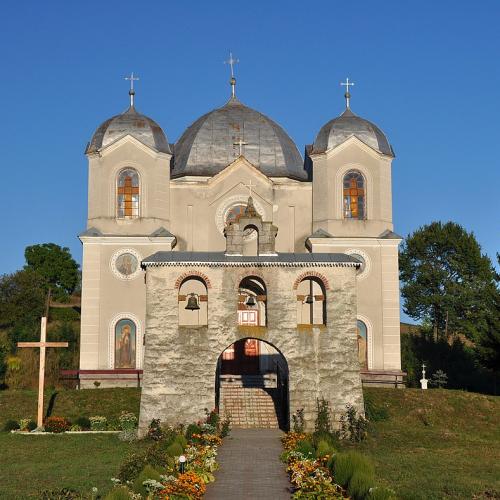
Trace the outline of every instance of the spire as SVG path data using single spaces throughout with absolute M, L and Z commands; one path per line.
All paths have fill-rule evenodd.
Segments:
M 130 81 L 130 88 L 129 92 L 130 100 L 130 108 L 134 108 L 134 98 L 135 94 L 134 85 L 134 81 L 138 81 L 140 77 L 134 77 L 133 71 L 129 77 L 125 77 L 125 80 Z
M 346 81 L 347 82 L 341 82 L 340 85 L 346 87 L 346 91 L 344 95 L 344 96 L 346 100 L 346 109 L 350 109 L 350 99 L 351 95 L 349 91 L 349 87 L 352 86 L 356 85 L 355 84 L 353 81 L 353 83 L 349 82 L 349 78 L 347 76 Z
M 238 63 L 239 63 L 239 59 L 237 59 L 233 58 L 233 55 L 231 51 L 229 53 L 229 59 L 223 62 L 230 65 L 231 76 L 230 80 L 231 90 L 231 96 L 233 99 L 237 96 L 235 94 L 236 80 L 234 76 L 234 65 Z

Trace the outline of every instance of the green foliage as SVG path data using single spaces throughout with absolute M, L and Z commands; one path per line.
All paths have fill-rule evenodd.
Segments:
M 366 500 L 396 500 L 396 494 L 392 489 L 383 487 L 372 487 L 366 497 Z
M 69 322 L 80 321 L 80 314 L 78 310 L 74 308 L 70 307 L 52 307 L 49 312 L 50 320 L 53 321 Z
M 320 440 L 317 445 L 316 448 L 316 458 L 322 458 L 326 456 L 330 457 L 334 455 L 335 451 L 334 447 L 329 442 L 324 440 Z
M 216 410 L 212 410 L 210 411 L 206 408 L 205 407 L 206 423 L 212 426 L 216 429 L 217 429 L 219 425 L 220 417 Z
M 108 421 L 106 417 L 104 416 L 93 416 L 89 417 L 91 428 L 91 430 L 96 431 L 104 431 L 108 429 Z
M 71 422 L 67 419 L 63 417 L 52 416 L 45 419 L 43 424 L 44 426 L 45 432 L 59 433 L 64 432 L 69 430 L 71 426 Z
M 123 486 L 118 486 L 109 492 L 107 496 L 106 495 L 105 500 L 130 500 L 130 493 L 127 487 Z
M 490 260 L 486 255 L 482 255 L 480 246 L 474 236 L 456 223 L 435 222 L 423 227 L 408 236 L 400 251 L 400 276 L 402 283 L 401 293 L 404 300 L 404 311 L 413 319 L 430 322 L 436 339 L 460 333 L 477 342 L 486 332 L 488 315 L 492 313 L 493 298 L 498 296 L 499 292 L 496 285 L 497 277 Z
M 317 431 L 329 433 L 331 430 L 331 414 L 329 402 L 323 398 L 319 398 L 316 400 L 317 408 L 317 413 L 315 425 L 315 430 Z
M 340 435 L 342 439 L 347 439 L 353 442 L 359 442 L 366 438 L 368 423 L 363 415 L 357 413 L 356 409 L 352 405 L 348 404 L 346 406 L 346 412 L 341 415 L 340 420 L 340 427 L 341 425 Z
M 378 405 L 374 400 L 370 393 L 366 393 L 368 394 L 364 394 L 364 398 L 365 414 L 368 421 L 375 422 L 387 420 L 389 419 L 389 414 L 386 406 Z
M 85 416 L 81 416 L 76 419 L 75 418 L 74 424 L 79 426 L 82 430 L 90 430 L 91 426 L 91 423 L 89 418 Z
M 67 301 L 76 288 L 79 283 L 79 266 L 72 257 L 69 248 L 59 246 L 53 243 L 48 243 L 29 246 L 25 249 L 25 256 L 26 262 L 25 269 L 34 271 L 43 278 L 45 285 L 44 289 L 47 290 L 50 288 L 52 296 L 57 300 L 62 301 Z
M 314 447 L 314 446 L 310 440 L 306 439 L 302 440 L 297 443 L 296 450 L 306 456 L 308 455 L 314 458 L 316 451 Z
M 171 457 L 178 457 L 183 454 L 183 450 L 184 451 L 182 446 L 178 441 L 174 441 L 173 443 L 168 446 L 166 450 L 167 454 Z
M 19 424 L 16 420 L 11 419 L 6 421 L 3 427 L 3 429 L 5 432 L 9 432 L 13 430 L 17 430 L 20 429 L 20 425 Z
M 160 419 L 152 419 L 148 427 L 147 438 L 152 440 L 155 441 L 159 441 L 161 440 L 163 436 L 163 432 L 162 432 Z
M 181 445 L 183 452 L 186 447 L 188 443 L 187 444 L 187 439 L 181 434 L 177 434 L 175 437 L 174 442 L 180 444 L 180 447 Z
M 191 440 L 193 434 L 201 434 L 201 427 L 196 424 L 189 424 L 187 427 L 185 435 L 188 440 Z
M 374 484 L 374 475 L 367 472 L 356 470 L 353 474 L 349 481 L 348 487 L 348 491 L 353 500 L 363 500 L 367 495 L 370 489 Z
M 349 451 L 351 452 L 337 454 L 333 464 L 333 474 L 335 482 L 346 488 L 348 485 L 355 472 L 360 474 L 364 474 L 369 476 L 374 477 L 374 469 L 372 463 L 366 456 L 354 451 Z
M 84 498 L 82 494 L 72 489 L 68 488 L 60 488 L 53 490 L 45 490 L 41 491 L 38 497 L 39 499 L 44 500 L 81 500 Z
M 141 494 L 145 499 L 149 493 L 146 488 L 143 484 L 144 481 L 151 479 L 153 479 L 159 482 L 161 480 L 159 472 L 150 465 L 148 463 L 139 474 L 135 480 L 133 485 L 133 489 L 135 493 Z
M 320 441 L 325 441 L 333 447 L 337 447 L 338 443 L 338 435 L 332 432 L 316 431 L 312 434 L 312 439 L 313 445 L 317 448 Z
M 231 419 L 230 415 L 226 413 L 220 422 L 220 429 L 219 433 L 221 438 L 223 438 L 229 435 L 231 428 Z
M 119 421 L 119 425 L 121 430 L 132 430 L 136 428 L 138 420 L 134 413 L 128 412 L 123 412 L 120 414 Z
M 129 481 L 133 482 L 137 477 L 144 467 L 147 462 L 146 459 L 146 452 L 136 452 L 128 455 L 122 463 L 119 470 L 118 477 L 123 484 Z
M 293 425 L 292 427 L 294 432 L 299 433 L 303 433 L 305 428 L 304 408 L 300 408 L 295 411 L 292 415 L 292 419 Z

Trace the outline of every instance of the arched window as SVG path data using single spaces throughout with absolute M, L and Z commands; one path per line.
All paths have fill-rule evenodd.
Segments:
M 179 325 L 190 326 L 203 326 L 208 324 L 208 297 L 207 286 L 205 282 L 201 277 L 195 276 L 190 276 L 183 280 L 179 288 L 178 303 L 178 309 Z
M 365 196 L 366 190 L 364 178 L 360 172 L 356 171 L 351 171 L 344 175 L 343 184 L 344 218 L 351 219 L 359 219 L 361 220 L 366 218 Z
M 253 276 L 247 276 L 240 282 L 238 293 L 238 324 L 244 326 L 266 326 L 267 320 L 267 302 L 266 287 L 264 283 L 260 278 Z
M 367 327 L 365 323 L 361 320 L 357 320 L 357 333 L 358 355 L 361 370 L 368 370 L 368 336 Z
M 136 369 L 136 358 L 137 350 L 136 346 L 137 338 L 137 327 L 134 321 L 127 318 L 123 318 L 116 322 L 114 332 L 115 355 L 114 356 L 114 368 L 119 369 Z
M 326 293 L 324 284 L 318 277 L 308 276 L 301 281 L 297 287 L 297 325 L 322 325 L 326 324 Z
M 137 171 L 131 168 L 127 168 L 119 172 L 117 183 L 117 218 L 135 218 L 139 217 L 139 205 L 140 198 L 139 177 Z

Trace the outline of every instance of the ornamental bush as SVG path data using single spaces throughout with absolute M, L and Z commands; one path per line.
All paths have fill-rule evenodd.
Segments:
M 22 431 L 26 431 L 30 432 L 36 429 L 37 425 L 33 420 L 29 419 L 21 419 L 19 423 L 19 429 Z
M 147 437 L 149 439 L 156 441 L 160 441 L 163 437 L 163 432 L 162 432 L 160 419 L 153 419 L 150 423 L 148 428 Z
M 171 457 L 178 457 L 183 454 L 183 449 L 180 443 L 176 441 L 175 440 L 172 444 L 167 447 L 167 454 Z
M 374 484 L 374 475 L 368 472 L 360 470 L 362 471 L 355 471 L 349 481 L 348 490 L 351 497 L 355 500 L 363 500 L 367 495 L 370 489 Z
M 328 442 L 324 440 L 320 440 L 316 448 L 316 458 L 331 457 L 335 452 L 335 450 L 332 445 Z
M 89 418 L 90 422 L 90 426 L 91 430 L 96 431 L 103 431 L 107 430 L 108 425 L 107 418 L 103 416 L 92 416 Z
M 335 459 L 333 462 L 333 476 L 336 483 L 346 488 L 348 487 L 351 478 L 355 472 L 360 473 L 365 473 L 373 478 L 374 474 L 373 465 L 367 457 L 355 451 L 349 451 L 351 452 L 337 454 Z
M 136 415 L 130 412 L 122 412 L 119 417 L 119 422 L 121 430 L 131 430 L 136 428 L 138 419 L 137 419 Z
M 146 453 L 142 452 L 143 453 L 132 453 L 126 457 L 125 461 L 121 465 L 118 475 L 119 480 L 124 483 L 129 481 L 133 482 L 145 466 L 146 462 Z
M 52 416 L 45 419 L 44 426 L 45 432 L 60 433 L 64 432 L 69 430 L 71 426 L 71 422 L 65 418 L 56 416 Z
M 79 426 L 82 430 L 90 430 L 91 426 L 91 423 L 89 418 L 84 416 L 80 416 L 75 420 L 74 424 Z
M 201 434 L 202 431 L 200 426 L 196 424 L 189 424 L 186 430 L 185 437 L 186 435 L 187 440 L 191 440 L 194 433 L 195 434 Z
M 315 456 L 315 449 L 312 443 L 307 439 L 305 439 L 298 442 L 295 449 L 302 454 L 307 457 L 308 456 L 312 457 Z
M 133 489 L 135 493 L 141 494 L 143 498 L 147 498 L 148 494 L 147 488 L 145 487 L 143 483 L 148 480 L 153 479 L 159 482 L 161 481 L 160 473 L 153 467 L 151 465 L 147 464 L 139 474 L 135 480 L 133 485 Z
M 3 429 L 5 432 L 9 432 L 13 430 L 18 430 L 20 427 L 19 423 L 17 421 L 10 419 L 5 422 Z

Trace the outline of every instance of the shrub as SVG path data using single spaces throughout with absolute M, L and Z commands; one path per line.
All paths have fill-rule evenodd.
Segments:
M 351 496 L 354 500 L 363 500 L 366 496 L 373 485 L 374 481 L 374 476 L 368 473 L 360 471 L 361 472 L 355 471 L 350 480 L 348 487 L 348 491 Z
M 307 439 L 303 440 L 302 440 L 297 443 L 296 450 L 306 456 L 314 456 L 315 454 L 315 450 L 313 444 Z
M 18 422 L 14 420 L 10 419 L 12 420 L 7 420 L 4 425 L 3 429 L 5 432 L 9 432 L 13 430 L 18 430 L 20 427 Z
M 72 426 L 71 424 L 70 431 L 77 432 L 82 431 L 82 430 L 81 426 L 77 425 L 78 424 L 73 424 Z
M 59 433 L 64 432 L 70 429 L 71 423 L 67 419 L 63 417 L 51 416 L 46 419 L 44 423 L 44 428 L 46 432 Z
M 119 422 L 121 430 L 131 430 L 136 428 L 137 426 L 137 418 L 135 414 L 128 412 L 122 412 L 119 418 Z
M 202 432 L 201 427 L 196 424 L 191 424 L 187 427 L 185 435 L 188 440 L 191 440 L 194 433 L 199 435 Z
M 149 425 L 147 434 L 147 438 L 152 440 L 157 441 L 161 440 L 163 436 L 163 432 L 162 432 L 160 419 L 153 419 L 150 423 Z
M 147 449 L 144 456 L 144 462 L 153 466 L 153 467 L 164 468 L 168 465 L 169 461 L 169 456 L 167 450 L 162 442 L 156 442 Z
M 37 423 L 32 420 L 28 421 L 27 430 L 31 432 L 37 428 Z
M 127 456 L 120 468 L 118 475 L 119 480 L 124 483 L 128 481 L 134 481 L 144 467 L 146 463 L 146 455 L 143 451 L 143 453 L 133 453 Z
M 75 420 L 74 424 L 80 426 L 82 430 L 90 430 L 91 426 L 91 423 L 89 418 L 84 416 L 80 416 Z
M 326 456 L 331 457 L 335 452 L 335 450 L 332 445 L 328 442 L 324 440 L 320 440 L 316 448 L 316 457 L 318 458 L 322 458 Z
M 225 437 L 229 435 L 231 428 L 231 418 L 230 414 L 226 413 L 225 412 L 224 418 L 221 420 L 220 425 L 220 437 L 224 438 Z
M 183 454 L 183 449 L 180 443 L 176 441 L 173 442 L 173 443 L 168 446 L 166 450 L 167 454 L 171 457 L 178 457 Z
M 220 417 L 218 413 L 215 409 L 209 412 L 207 408 L 205 408 L 206 419 L 206 423 L 212 426 L 216 429 L 218 428 Z
M 331 429 L 331 414 L 330 409 L 329 402 L 323 398 L 317 398 L 317 415 L 315 425 L 315 430 L 318 431 L 330 433 Z
M 341 429 L 340 434 L 343 439 L 347 439 L 354 442 L 361 442 L 366 436 L 368 423 L 362 414 L 358 415 L 356 410 L 351 404 L 347 404 L 345 413 L 341 415 L 340 420 Z
M 333 474 L 335 482 L 346 488 L 347 487 L 352 476 L 356 473 L 363 473 L 372 477 L 374 476 L 374 471 L 373 466 L 368 458 L 357 452 L 352 451 L 350 452 L 337 454 L 335 459 L 333 462 Z
M 394 491 L 389 488 L 381 487 L 375 487 L 371 488 L 367 496 L 366 495 L 366 500 L 396 500 L 396 495 Z
M 175 436 L 174 442 L 179 443 L 182 448 L 183 452 L 187 446 L 187 439 L 181 434 L 179 434 Z
M 133 485 L 133 489 L 135 493 L 141 494 L 143 498 L 146 498 L 148 494 L 147 488 L 143 484 L 143 482 L 148 480 L 153 479 L 159 482 L 161 481 L 161 478 L 159 472 L 155 470 L 152 466 L 148 464 L 143 469 L 139 474 L 135 480 Z
M 320 441 L 325 441 L 334 447 L 339 447 L 338 436 L 337 438 L 336 434 L 329 432 L 317 431 L 312 434 L 312 441 L 314 446 L 317 447 Z
M 96 431 L 102 431 L 107 430 L 108 425 L 107 418 L 103 416 L 93 416 L 89 417 L 90 425 L 91 430 Z
M 130 500 L 131 496 L 129 490 L 124 486 L 119 486 L 110 491 L 110 492 L 105 498 L 105 500 Z
M 300 408 L 302 409 L 297 409 L 292 415 L 293 427 L 293 431 L 297 433 L 303 433 L 305 428 L 304 409 L 305 408 Z

